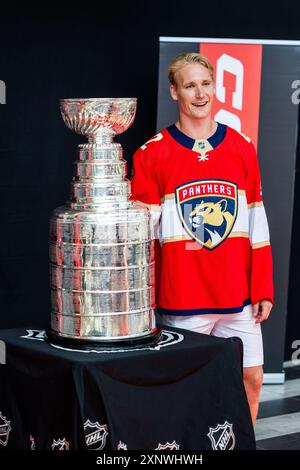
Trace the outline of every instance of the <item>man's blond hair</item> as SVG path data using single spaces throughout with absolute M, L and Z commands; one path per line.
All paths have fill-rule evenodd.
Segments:
M 176 87 L 177 83 L 176 82 L 176 73 L 183 67 L 190 64 L 197 63 L 207 68 L 213 81 L 214 79 L 214 69 L 212 65 L 208 59 L 202 54 L 193 52 L 188 53 L 183 53 L 175 57 L 170 63 L 168 67 L 168 76 L 170 83 Z

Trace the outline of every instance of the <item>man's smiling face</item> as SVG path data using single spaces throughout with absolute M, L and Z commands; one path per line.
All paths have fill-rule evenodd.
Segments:
M 170 85 L 170 92 L 173 99 L 178 102 L 179 109 L 179 113 L 191 118 L 200 119 L 210 117 L 214 91 L 214 83 L 209 71 L 205 66 L 197 63 L 194 63 L 183 66 L 176 74 L 176 85 Z

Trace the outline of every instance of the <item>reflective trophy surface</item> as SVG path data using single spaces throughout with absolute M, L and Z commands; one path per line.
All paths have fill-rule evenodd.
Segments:
M 122 158 L 123 152 L 121 145 L 113 141 L 113 137 L 129 128 L 135 118 L 136 98 L 97 98 L 95 99 L 64 99 L 60 101 L 61 114 L 66 125 L 72 130 L 88 137 L 88 142 L 78 146 L 78 159 L 75 163 L 75 175 L 71 184 L 71 196 L 67 205 L 58 208 L 54 211 L 50 224 L 51 329 L 49 333 L 52 339 L 70 339 L 76 342 L 119 343 L 128 340 L 152 339 L 156 336 L 154 285 L 154 233 L 149 211 L 129 200 L 130 192 L 130 182 L 125 179 L 126 171 L 126 161 Z

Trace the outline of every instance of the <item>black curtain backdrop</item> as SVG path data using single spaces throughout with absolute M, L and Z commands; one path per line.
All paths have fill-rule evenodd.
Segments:
M 101 9 L 91 4 L 78 6 L 73 5 L 71 9 L 42 12 L 17 9 L 17 14 L 0 12 L 0 79 L 6 83 L 6 104 L 0 105 L 0 301 L 1 308 L 0 328 L 40 326 L 46 324 L 49 318 L 48 240 L 49 217 L 53 209 L 64 204 L 68 198 L 77 145 L 85 139 L 68 130 L 61 119 L 58 102 L 60 98 L 79 97 L 138 97 L 138 107 L 136 119 L 130 130 L 115 139 L 122 144 L 130 171 L 132 153 L 155 132 L 158 83 L 159 36 L 246 38 L 300 40 L 299 20 L 300 6 L 297 2 L 286 1 L 277 6 L 273 2 L 253 1 L 249 5 L 238 2 L 212 2 L 208 4 L 193 0 L 186 3 L 150 1 L 101 4 Z M 298 273 L 300 222 L 297 216 L 300 206 L 299 176 L 296 172 L 296 188 L 295 199 L 286 348 L 286 360 L 291 359 L 291 344 L 294 339 L 300 339 L 300 317 L 298 313 L 297 293 L 300 289 L 300 279 Z

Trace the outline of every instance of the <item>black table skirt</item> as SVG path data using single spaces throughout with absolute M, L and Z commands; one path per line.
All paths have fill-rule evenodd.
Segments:
M 0 366 L 0 449 L 59 449 L 64 450 L 88 449 L 102 451 L 119 449 L 136 450 L 167 449 L 192 450 L 255 449 L 255 439 L 242 378 L 242 342 L 237 338 L 218 338 L 173 328 L 164 328 L 161 342 L 155 347 L 143 346 L 131 351 L 121 350 L 101 352 L 82 352 L 54 347 L 46 342 L 43 330 L 31 330 L 17 329 L 0 331 L 0 339 L 6 344 L 6 364 Z

